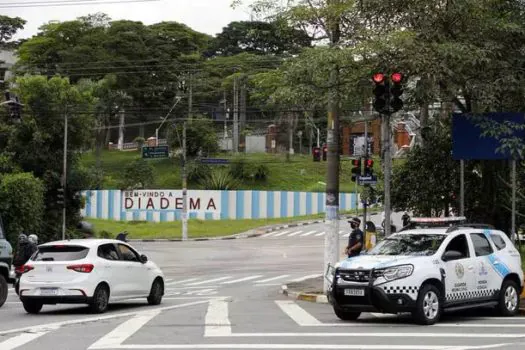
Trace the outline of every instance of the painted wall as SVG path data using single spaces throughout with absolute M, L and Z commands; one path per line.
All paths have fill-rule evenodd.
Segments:
M 301 216 L 321 213 L 325 213 L 325 193 L 309 192 L 265 191 L 209 191 L 189 190 L 189 217 L 206 220 L 275 218 Z M 182 190 L 152 190 L 130 191 L 111 190 L 87 191 L 82 193 L 86 201 L 85 207 L 82 211 L 83 217 L 127 221 L 138 220 L 143 221 L 162 222 L 180 220 L 182 210 Z M 353 193 L 340 193 L 340 210 L 350 210 L 356 208 L 356 199 Z

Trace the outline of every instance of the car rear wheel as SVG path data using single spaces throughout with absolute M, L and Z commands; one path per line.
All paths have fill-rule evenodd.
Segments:
M 24 301 L 23 304 L 23 306 L 26 312 L 30 314 L 38 314 L 41 310 L 43 306 L 44 305 L 40 302 L 32 301 Z
M 8 293 L 8 285 L 6 280 L 4 276 L 2 275 L 0 275 L 0 307 L 3 306 L 3 305 L 7 299 Z
M 93 298 L 91 302 L 90 307 L 93 313 L 103 313 L 107 310 L 109 302 L 109 289 L 106 285 L 102 284 L 98 286 L 97 287 L 94 293 Z
M 412 314 L 414 319 L 418 324 L 425 325 L 431 325 L 436 323 L 440 319 L 442 311 L 442 306 L 441 304 L 442 298 L 440 290 L 435 286 L 431 284 L 425 284 L 420 290 L 416 304 L 416 309 Z
M 517 285 L 514 281 L 510 280 L 505 280 L 500 291 L 498 308 L 501 315 L 507 317 L 516 315 L 519 311 L 519 306 L 520 298 Z
M 333 307 L 335 313 L 338 318 L 344 321 L 354 321 L 358 319 L 361 313 L 362 312 L 352 311 L 346 311 L 336 306 Z
M 149 304 L 152 305 L 158 305 L 161 303 L 164 292 L 164 287 L 161 279 L 157 278 L 153 283 L 151 289 L 150 294 L 147 299 Z

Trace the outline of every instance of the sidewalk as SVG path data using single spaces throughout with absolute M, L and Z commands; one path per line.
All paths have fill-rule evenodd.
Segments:
M 319 276 L 314 278 L 282 285 L 281 289 L 281 293 L 293 299 L 306 301 L 318 303 L 322 303 L 327 304 L 328 302 L 327 296 L 323 294 L 323 276 Z M 525 315 L 525 288 L 521 296 L 520 311 L 520 315 Z

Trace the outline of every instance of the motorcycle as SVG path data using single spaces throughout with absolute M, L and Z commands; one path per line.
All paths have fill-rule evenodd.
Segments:
M 23 266 L 17 266 L 19 267 L 15 267 L 15 274 L 14 283 L 13 283 L 16 294 L 19 295 L 19 289 L 20 277 L 22 276 L 23 272 Z

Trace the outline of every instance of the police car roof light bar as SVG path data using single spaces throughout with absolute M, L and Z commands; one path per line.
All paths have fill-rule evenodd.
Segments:
M 489 224 L 468 223 L 467 223 L 463 224 L 461 224 L 449 227 L 446 232 L 447 233 L 448 233 L 464 228 L 468 228 L 487 229 L 494 229 L 494 226 Z

